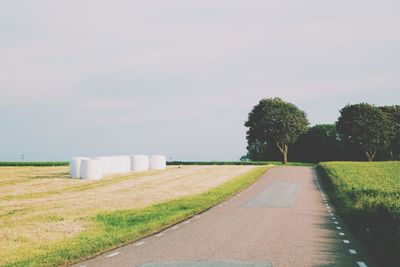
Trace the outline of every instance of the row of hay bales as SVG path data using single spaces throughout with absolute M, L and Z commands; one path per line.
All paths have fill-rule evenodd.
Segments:
M 166 157 L 162 155 L 153 155 L 150 157 L 146 155 L 134 155 L 130 156 L 115 156 L 89 157 L 74 157 L 70 162 L 70 174 L 71 178 L 90 179 L 97 180 L 95 179 L 100 179 L 107 175 L 132 172 L 140 172 L 149 170 L 162 170 L 166 168 Z

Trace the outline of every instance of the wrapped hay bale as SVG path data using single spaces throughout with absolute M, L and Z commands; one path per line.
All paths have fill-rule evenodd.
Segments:
M 73 157 L 71 161 L 70 162 L 70 174 L 71 178 L 80 178 L 80 171 L 81 161 L 84 159 L 89 159 L 86 157 Z
M 166 157 L 162 155 L 152 155 L 150 158 L 150 169 L 153 170 L 164 170 L 166 167 Z
M 121 167 L 121 172 L 123 173 L 127 173 L 131 171 L 131 157 L 129 156 L 123 155 L 125 156 L 120 156 L 119 159 L 120 157 Z
M 149 170 L 149 156 L 145 155 L 132 155 L 131 158 L 131 171 L 138 172 L 145 171 Z
M 101 179 L 103 175 L 102 161 L 97 159 L 84 159 L 81 161 L 80 170 L 80 178 L 83 179 L 87 179 L 94 180 Z

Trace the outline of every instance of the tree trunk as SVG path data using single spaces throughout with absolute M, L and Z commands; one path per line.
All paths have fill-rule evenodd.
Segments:
M 283 162 L 283 164 L 287 164 L 288 160 L 287 156 L 288 154 L 288 145 L 286 144 L 282 144 L 284 143 L 280 144 L 278 141 L 276 144 L 283 156 L 282 164 Z
M 370 153 L 367 151 L 365 151 L 365 153 L 367 157 L 369 162 L 372 162 L 374 157 L 376 153 L 376 151 L 372 153 Z
M 287 159 L 288 151 L 288 146 L 286 145 L 284 145 L 283 158 L 283 164 L 287 164 L 288 162 L 288 157 Z

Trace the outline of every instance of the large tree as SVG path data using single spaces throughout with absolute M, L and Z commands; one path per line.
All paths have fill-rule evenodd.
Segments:
M 394 105 L 392 106 L 388 106 L 380 107 L 380 108 L 384 113 L 388 115 L 388 116 L 391 121 L 395 131 L 395 133 L 391 141 L 389 151 L 392 161 L 393 159 L 400 160 L 400 106 L 398 105 Z
M 388 148 L 393 137 L 394 133 L 394 128 L 388 115 L 386 114 L 380 109 L 372 105 L 365 103 L 350 105 L 345 106 L 340 112 L 340 116 L 337 123 L 337 129 L 343 142 L 347 144 L 359 146 L 363 150 L 369 161 L 372 161 L 377 152 Z
M 306 114 L 293 104 L 286 102 L 279 98 L 271 98 L 269 99 L 262 99 L 252 110 L 249 114 L 248 119 L 245 123 L 245 126 L 249 128 L 247 134 L 249 157 L 251 157 L 251 153 L 258 150 L 262 151 L 270 144 L 275 144 L 281 153 L 283 158 L 282 162 L 285 164 L 288 162 L 288 151 L 289 145 L 294 143 L 300 135 L 306 132 L 309 124 Z M 259 147 L 256 150 L 255 147 Z

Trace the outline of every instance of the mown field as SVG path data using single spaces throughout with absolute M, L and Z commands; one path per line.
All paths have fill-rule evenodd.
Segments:
M 366 244 L 372 253 L 386 266 L 398 266 L 400 259 L 400 162 L 328 162 L 318 164 L 318 169 L 323 182 L 327 189 L 330 196 L 337 205 L 338 210 L 349 223 L 349 224 L 358 235 Z
M 251 184 L 271 166 L 171 166 L 165 171 L 150 171 L 142 173 L 112 176 L 96 181 L 68 179 L 68 167 L 63 166 L 47 167 L 34 167 L 0 167 L 0 266 L 49 266 L 64 265 L 107 250 L 150 234 L 202 211 L 214 205 Z

